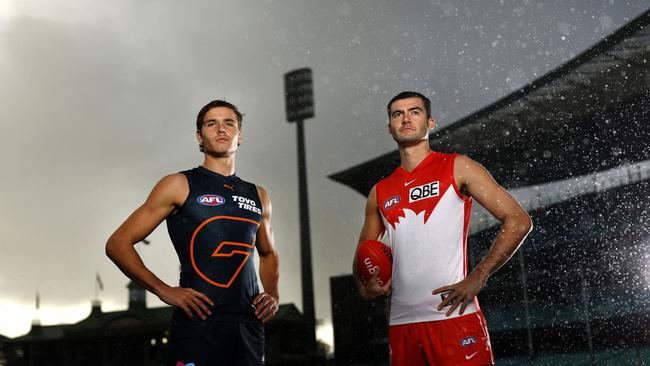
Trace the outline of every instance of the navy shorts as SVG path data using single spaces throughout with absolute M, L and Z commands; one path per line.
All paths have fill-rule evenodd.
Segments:
M 211 366 L 230 365 L 253 366 L 264 365 L 264 326 L 261 322 L 241 321 L 231 321 L 210 319 L 204 320 L 197 319 L 193 320 L 187 319 L 184 315 L 173 317 L 167 365 L 174 366 Z

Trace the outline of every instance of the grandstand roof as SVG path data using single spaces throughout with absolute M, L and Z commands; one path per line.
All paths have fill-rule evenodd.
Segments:
M 532 185 L 591 173 L 629 163 L 650 159 L 650 11 L 647 11 L 572 60 L 496 102 L 430 135 L 430 145 L 435 151 L 463 153 L 482 163 L 502 185 L 510 188 Z M 365 195 L 378 180 L 390 174 L 399 163 L 399 156 L 397 150 L 329 176 L 334 180 L 349 186 Z

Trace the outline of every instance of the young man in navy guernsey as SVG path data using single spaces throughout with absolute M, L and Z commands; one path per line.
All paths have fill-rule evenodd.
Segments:
M 275 249 L 271 224 L 271 203 L 265 189 L 243 180 L 235 175 L 235 154 L 242 140 L 241 128 L 243 116 L 233 104 L 218 99 L 209 103 L 199 111 L 196 122 L 196 135 L 200 149 L 205 155 L 203 164 L 193 169 L 166 176 L 157 183 L 142 206 L 135 210 L 111 236 L 106 245 L 106 253 L 126 275 L 156 295 L 164 302 L 176 308 L 173 316 L 168 359 L 168 364 L 173 366 L 236 365 L 264 365 L 264 323 L 271 319 L 278 310 L 279 259 Z M 147 268 L 135 250 L 134 245 L 146 237 L 165 219 L 168 231 L 181 263 L 180 285 L 176 287 L 166 284 Z M 255 247 L 260 257 L 259 274 L 263 288 L 262 293 L 258 287 L 254 261 Z
M 435 126 L 429 99 L 417 92 L 403 92 L 394 97 L 387 105 L 388 119 L 388 131 L 397 143 L 400 156 L 400 166 L 389 176 L 383 179 L 372 188 L 366 204 L 365 219 L 359 240 L 377 240 L 386 233 L 392 249 L 393 262 L 392 279 L 383 285 L 379 285 L 376 276 L 363 285 L 354 267 L 355 279 L 361 296 L 368 300 L 391 295 L 389 328 L 390 362 L 392 366 L 413 366 L 490 365 L 494 363 L 487 327 L 476 297 L 490 276 L 510 258 L 533 227 L 529 216 L 511 195 L 494 181 L 488 172 L 478 163 L 463 155 L 438 153 L 430 149 L 428 134 Z M 467 235 L 473 198 L 502 223 L 501 229 L 487 255 L 468 274 L 467 261 Z

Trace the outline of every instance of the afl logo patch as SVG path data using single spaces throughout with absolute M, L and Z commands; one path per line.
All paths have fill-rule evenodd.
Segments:
M 201 196 L 197 198 L 197 202 L 203 205 L 210 206 L 217 206 L 221 205 L 225 203 L 225 199 L 221 196 L 212 194 L 207 194 Z
M 460 340 L 460 342 L 459 342 L 462 347 L 467 347 L 476 344 L 477 342 L 476 338 L 473 336 L 469 336 Z
M 391 197 L 385 201 L 383 206 L 384 210 L 387 210 L 392 208 L 400 202 L 400 196 L 393 196 Z

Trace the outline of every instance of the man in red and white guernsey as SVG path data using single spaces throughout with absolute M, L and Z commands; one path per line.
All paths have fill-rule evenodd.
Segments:
M 370 192 L 365 211 L 365 219 L 359 240 L 377 240 L 387 235 L 393 258 L 393 273 L 391 281 L 381 286 L 375 277 L 363 284 L 354 267 L 354 276 L 361 296 L 368 301 L 391 295 L 389 330 L 390 358 L 391 365 L 490 365 L 494 363 L 487 327 L 475 295 L 485 286 L 488 278 L 512 256 L 532 228 L 530 217 L 511 195 L 494 181 L 489 173 L 478 163 L 463 155 L 438 153 L 430 149 L 428 135 L 435 125 L 428 97 L 416 92 L 401 92 L 389 102 L 387 108 L 389 118 L 388 131 L 398 145 L 401 164 L 391 175 L 377 183 Z M 502 227 L 486 256 L 468 274 L 467 261 L 467 237 L 472 203 L 474 199 L 501 222 Z

